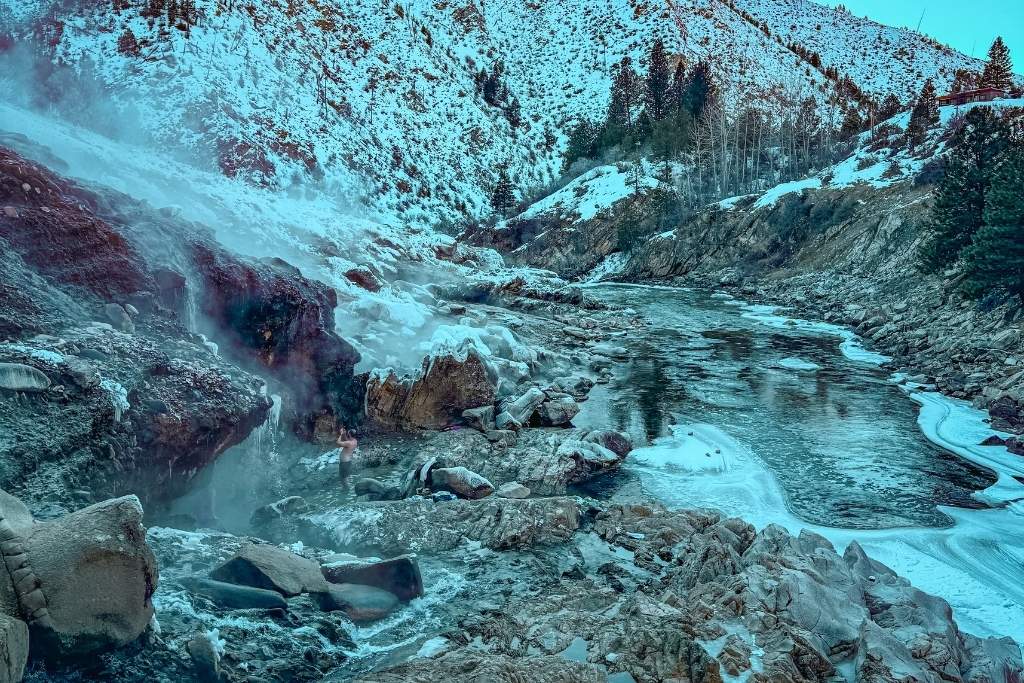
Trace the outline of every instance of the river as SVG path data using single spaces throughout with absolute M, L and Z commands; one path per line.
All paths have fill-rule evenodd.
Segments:
M 589 290 L 601 299 L 633 308 L 652 322 L 647 333 L 620 338 L 630 355 L 609 384 L 596 387 L 575 422 L 579 426 L 610 426 L 630 433 L 641 446 L 627 458 L 626 472 L 639 481 L 644 493 L 671 507 L 712 507 L 748 520 L 759 528 L 775 523 L 797 532 L 804 527 L 828 537 L 841 552 L 853 539 L 920 588 L 949 600 L 963 629 L 981 635 L 1009 635 L 1024 643 L 1024 484 L 1024 460 L 999 447 L 977 445 L 991 432 L 982 413 L 963 403 L 902 384 L 878 366 L 883 357 L 863 349 L 851 333 L 835 326 L 791 319 L 769 307 L 747 305 L 723 294 L 667 288 L 601 285 Z

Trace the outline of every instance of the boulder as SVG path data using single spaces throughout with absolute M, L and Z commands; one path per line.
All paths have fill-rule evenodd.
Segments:
M 121 332 L 130 333 L 134 333 L 135 329 L 134 323 L 124 307 L 116 303 L 109 303 L 104 306 L 104 314 L 113 327 Z
M 495 410 L 493 404 L 480 407 L 463 410 L 462 417 L 468 426 L 482 432 L 486 432 L 495 428 Z
M 448 490 L 463 498 L 472 499 L 479 499 L 490 495 L 495 491 L 492 483 L 482 476 L 462 466 L 449 468 L 435 468 L 430 471 L 430 484 L 432 488 L 439 488 Z
M 530 489 L 518 482 L 513 481 L 502 484 L 496 491 L 496 495 L 502 498 L 513 499 L 524 499 L 529 497 L 531 493 Z
M 45 391 L 50 387 L 51 383 L 47 375 L 35 368 L 21 363 L 8 363 L 0 363 L 0 389 L 17 392 L 26 392 L 31 393 Z
M 221 608 L 230 609 L 287 609 L 287 603 L 279 592 L 219 581 L 203 577 L 191 577 L 180 582 L 186 589 L 195 594 L 206 598 Z
M 309 507 L 305 499 L 299 496 L 289 496 L 268 505 L 259 508 L 254 511 L 251 516 L 251 523 L 255 526 L 259 526 L 267 524 L 286 515 L 300 514 L 307 511 Z
M 632 441 L 628 435 L 620 432 L 609 430 L 593 430 L 586 435 L 583 440 L 590 443 L 596 443 L 613 452 L 617 455 L 624 458 L 634 447 Z
M 527 423 L 533 415 L 535 411 L 548 397 L 540 388 L 532 387 L 523 394 L 506 404 L 503 411 L 509 414 L 512 420 L 522 425 Z M 503 427 L 500 423 L 496 426 L 500 429 Z
M 375 425 L 390 429 L 438 429 L 462 420 L 464 411 L 493 404 L 496 396 L 483 359 L 472 349 L 467 349 L 463 355 L 449 354 L 434 358 L 425 358 L 418 376 L 401 378 L 393 370 L 385 376 L 371 375 L 366 387 L 365 411 L 367 419 Z
M 515 432 L 522 428 L 522 423 L 516 421 L 508 411 L 503 411 L 498 414 L 495 421 L 496 429 L 495 431 L 508 432 Z
M 370 585 L 350 584 L 330 584 L 326 590 L 315 595 L 323 611 L 342 611 L 355 623 L 366 623 L 382 619 L 389 615 L 399 604 L 398 598 L 390 592 Z
M 315 561 L 269 544 L 245 543 L 234 556 L 209 573 L 212 579 L 229 583 L 276 591 L 286 597 L 290 597 L 308 592 L 319 592 L 325 589 L 326 582 L 321 573 L 319 564 Z
M 219 648 L 214 643 L 213 635 L 206 633 L 198 633 L 189 640 L 186 646 L 193 663 L 199 681 L 208 682 L 219 681 L 221 677 L 220 656 Z
M 49 652 L 84 653 L 128 644 L 144 632 L 155 612 L 151 599 L 159 580 L 155 557 L 145 541 L 145 530 L 142 526 L 143 510 L 136 496 L 128 496 L 99 503 L 49 522 L 35 524 L 23 543 L 28 565 L 42 587 L 48 616 L 32 623 L 51 642 Z M 29 596 L 22 595 L 23 608 Z
M 542 426 L 564 426 L 569 425 L 571 421 L 580 411 L 580 407 L 572 397 L 564 396 L 558 398 L 545 401 L 536 409 L 535 417 Z
M 363 402 L 363 382 L 354 376 L 354 368 L 360 357 L 356 349 L 338 334 L 335 322 L 335 310 L 338 304 L 336 291 L 320 282 L 304 277 L 300 271 L 281 259 L 274 258 L 251 260 L 234 255 L 213 244 L 197 243 L 191 245 L 193 260 L 203 283 L 202 312 L 223 331 L 222 338 L 235 352 L 251 358 L 289 387 L 292 396 L 286 400 L 297 416 L 297 432 L 310 439 L 318 422 L 330 421 L 332 429 L 341 424 L 353 424 L 361 411 Z
M 322 566 L 322 575 L 332 584 L 357 584 L 377 587 L 395 595 L 399 600 L 407 602 L 423 595 L 423 584 L 419 567 L 414 557 L 409 555 L 403 555 L 391 559 L 378 561 L 350 560 L 329 563 Z
M 606 471 L 617 468 L 622 463 L 623 457 L 597 443 L 568 438 L 557 447 L 556 454 L 559 458 L 570 459 L 574 462 L 575 466 L 569 476 L 568 483 L 580 483 Z
M 22 679 L 29 652 L 29 633 L 27 625 L 22 621 L 0 613 L 0 683 L 16 683 Z
M 373 292 L 378 292 L 382 287 L 380 282 L 376 275 L 368 268 L 364 266 L 359 266 L 350 269 L 344 273 L 345 278 L 360 288 Z

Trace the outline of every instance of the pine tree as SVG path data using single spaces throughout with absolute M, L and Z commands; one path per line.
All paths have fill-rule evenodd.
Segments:
M 980 182 L 980 177 L 960 156 L 954 155 L 948 162 L 944 177 L 937 190 L 935 200 L 926 226 L 929 236 L 922 245 L 919 252 L 922 267 L 927 272 L 937 272 L 955 263 L 963 249 L 970 244 L 974 234 L 983 223 L 984 189 Z
M 683 98 L 687 83 L 686 66 L 684 60 L 680 58 L 677 64 L 668 90 L 667 99 L 667 105 L 669 110 L 673 113 L 678 111 L 683 107 L 684 103 Z
M 863 121 L 857 109 L 853 107 L 849 107 L 846 112 L 839 131 L 839 138 L 844 141 L 850 139 L 862 131 L 864 127 Z
M 140 47 L 136 37 L 130 28 L 126 28 L 124 32 L 118 39 L 118 50 L 121 54 L 129 56 L 138 56 L 140 52 Z
M 1005 155 L 995 169 L 985 203 L 985 226 L 978 231 L 971 246 L 966 249 L 964 254 L 966 276 L 963 287 L 969 296 L 980 297 L 995 289 L 1003 289 L 1019 297 L 1024 297 L 1024 203 L 1020 199 L 1024 194 L 1024 147 L 1019 144 Z
M 1010 125 L 990 108 L 973 108 L 965 115 L 963 123 L 948 143 L 952 150 L 947 166 L 946 173 L 937 190 L 936 197 L 926 228 L 930 234 L 920 250 L 921 263 L 924 270 L 933 272 L 954 265 L 985 221 L 986 198 L 997 162 L 1009 145 Z
M 670 106 L 668 100 L 671 81 L 668 62 L 663 43 L 660 39 L 656 39 L 650 52 L 648 70 L 645 82 L 645 104 L 648 115 L 652 122 L 657 122 L 666 118 L 670 113 Z
M 894 116 L 902 110 L 903 106 L 899 98 L 894 94 L 890 92 L 883 100 L 878 110 L 877 115 L 879 121 L 885 121 Z
M 1011 58 L 1007 47 L 1001 37 L 997 37 L 990 48 L 988 55 L 988 60 L 979 81 L 979 87 L 990 87 L 1009 91 L 1013 86 L 1013 72 Z
M 572 165 L 580 159 L 596 157 L 596 144 L 600 132 L 597 125 L 583 118 L 575 124 L 569 133 L 567 147 L 563 159 L 562 173 L 567 173 Z
M 912 111 L 907 130 L 907 134 L 911 149 L 917 148 L 927 137 L 928 131 L 940 122 L 940 118 L 935 87 L 932 79 L 928 79 L 925 83 Z
M 516 202 L 515 190 L 509 175 L 507 164 L 499 169 L 498 181 L 492 191 L 490 198 L 490 202 L 492 207 L 499 215 L 503 216 L 507 215 L 508 211 L 515 206 Z
M 633 69 L 630 57 L 626 56 L 618 63 L 612 86 L 607 114 L 598 145 L 601 150 L 607 150 L 620 144 L 631 131 L 639 108 L 640 92 L 639 80 Z
M 691 120 L 698 121 L 716 98 L 716 88 L 711 74 L 710 65 L 702 59 L 693 69 L 689 76 L 687 84 L 683 94 L 683 106 L 687 111 Z

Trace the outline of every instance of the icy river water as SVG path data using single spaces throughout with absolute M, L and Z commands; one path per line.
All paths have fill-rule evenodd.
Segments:
M 578 426 L 609 426 L 630 433 L 637 443 L 647 444 L 631 453 L 626 466 L 648 495 L 672 507 L 713 507 L 762 527 L 775 522 L 795 532 L 806 527 L 829 538 L 840 551 L 853 539 L 920 588 L 949 600 L 963 629 L 981 635 L 1009 635 L 1024 643 L 1024 487 L 1024 459 L 998 447 L 977 445 L 992 432 L 980 411 L 937 394 L 899 386 L 878 364 L 885 358 L 865 350 L 849 332 L 831 325 L 787 318 L 783 312 L 706 292 L 663 288 L 603 285 L 597 289 L 601 299 L 629 306 L 652 321 L 650 330 L 616 340 L 629 351 L 611 383 L 596 387 L 575 422 Z

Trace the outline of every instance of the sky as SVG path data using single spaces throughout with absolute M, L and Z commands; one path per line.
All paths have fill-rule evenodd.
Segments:
M 882 24 L 915 29 L 921 20 L 920 31 L 966 54 L 984 59 L 992 42 L 1000 34 L 1010 49 L 1015 73 L 1024 74 L 1024 0 L 816 0 L 821 3 L 833 6 L 843 4 L 855 15 L 868 17 Z

